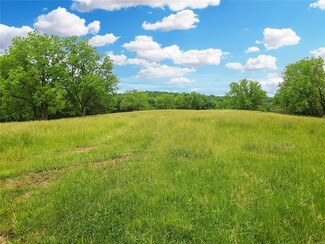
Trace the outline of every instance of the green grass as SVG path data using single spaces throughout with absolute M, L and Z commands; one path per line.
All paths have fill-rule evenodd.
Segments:
M 297 117 L 268 113 L 241 111 L 175 111 L 152 111 L 105 115 L 41 122 L 7 123 L 0 126 L 0 241 L 31 243 L 39 242 L 54 243 L 131 243 L 135 242 L 172 243 L 238 243 L 325 243 L 325 119 Z

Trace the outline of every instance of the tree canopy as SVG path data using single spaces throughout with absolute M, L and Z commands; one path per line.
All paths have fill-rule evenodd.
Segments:
M 122 111 L 126 112 L 129 111 L 133 111 L 146 110 L 151 108 L 149 102 L 149 97 L 147 93 L 145 92 L 139 92 L 135 90 L 132 90 L 127 92 L 120 97 L 119 102 L 119 110 Z
M 289 113 L 301 115 L 316 116 L 325 116 L 325 83 L 324 60 L 321 58 L 313 58 L 309 59 L 307 58 L 286 66 L 283 76 L 283 83 L 281 83 L 275 97 L 275 104 L 286 112 Z
M 286 66 L 283 75 L 283 80 L 274 98 L 268 98 L 259 82 L 245 79 L 230 84 L 230 91 L 224 96 L 203 95 L 196 92 L 186 93 L 157 92 L 151 91 L 141 92 L 134 90 L 116 96 L 114 92 L 117 88 L 118 78 L 112 73 L 113 65 L 109 57 L 103 57 L 91 46 L 86 39 L 80 40 L 76 37 L 70 37 L 62 38 L 33 31 L 26 38 L 18 37 L 14 38 L 8 51 L 0 57 L 0 121 L 14 121 L 81 116 L 112 111 L 116 112 L 156 109 L 230 109 L 271 111 L 275 108 L 278 111 L 294 114 L 316 116 L 325 116 L 325 81 L 324 60 L 320 58 L 307 58 Z
M 260 83 L 250 80 L 244 79 L 238 82 L 234 82 L 230 84 L 230 91 L 225 95 L 226 102 L 226 106 L 231 109 L 248 110 L 261 110 L 267 98 L 266 92 L 262 89 Z
M 110 97 L 115 90 L 118 79 L 112 72 L 113 66 L 111 60 L 106 56 L 103 60 L 98 52 L 88 44 L 87 40 L 79 40 L 75 37 L 60 38 L 56 36 L 51 36 L 34 31 L 28 34 L 26 38 L 19 37 L 14 38 L 11 46 L 5 55 L 0 56 L 0 64 L 1 68 L 0 79 L 0 110 L 1 120 L 48 119 L 49 116 L 56 116 L 58 113 L 70 115 L 85 115 L 94 104 L 103 108 L 109 107 Z

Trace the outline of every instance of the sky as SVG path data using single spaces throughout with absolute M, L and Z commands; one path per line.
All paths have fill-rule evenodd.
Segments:
M 273 96 L 276 91 L 278 84 L 282 82 L 282 72 L 286 66 L 306 57 L 321 57 L 325 59 L 325 0 L 288 0 L 284 1 L 278 0 L 142 0 L 67 0 L 63 1 L 49 0 L 0 0 L 0 55 L 5 54 L 15 36 L 26 36 L 28 32 L 36 29 L 43 33 L 61 36 L 76 36 L 89 39 L 89 44 L 96 48 L 103 56 L 109 55 L 114 64 L 114 72 L 119 78 L 118 92 L 136 89 L 141 91 L 196 92 L 209 95 L 223 95 L 229 91 L 229 84 L 245 78 L 260 82 L 263 89 L 267 91 L 269 96 Z

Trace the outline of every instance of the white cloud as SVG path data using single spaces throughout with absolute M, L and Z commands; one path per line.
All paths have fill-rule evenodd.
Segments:
M 237 62 L 229 62 L 231 63 L 227 63 L 225 66 L 228 68 L 238 70 L 242 70 L 243 68 L 242 64 L 241 64 Z
M 156 62 L 150 63 L 147 61 L 143 59 L 137 58 L 132 58 L 127 60 L 127 64 L 135 65 L 140 66 L 148 67 L 149 66 L 157 66 L 158 64 Z
M 298 44 L 301 38 L 290 28 L 284 29 L 277 29 L 265 28 L 263 33 L 264 37 L 264 38 L 262 42 L 258 41 L 255 43 L 263 43 L 266 49 L 269 50 L 273 49 L 277 49 L 283 46 L 289 45 L 293 45 Z
M 171 66 L 163 65 L 158 65 L 156 66 L 146 67 L 140 70 L 137 75 L 138 78 L 148 78 L 146 79 L 153 78 L 172 77 L 178 77 L 183 76 L 188 73 L 195 72 L 196 70 L 192 68 L 175 67 Z
M 182 10 L 182 11 L 175 13 L 177 14 L 172 14 L 166 17 L 165 17 L 160 21 L 153 24 L 152 24 L 145 22 L 141 26 L 146 30 L 160 30 L 164 31 L 177 30 L 182 30 L 194 28 L 197 26 L 194 24 L 199 22 L 199 20 L 196 14 L 191 10 Z
M 325 10 L 325 0 L 318 0 L 318 1 L 311 4 L 310 5 L 311 8 L 320 8 L 321 10 Z
M 214 65 L 218 65 L 223 54 L 220 49 L 193 50 L 183 51 L 176 45 L 174 45 L 162 48 L 159 43 L 155 42 L 151 36 L 137 36 L 134 41 L 132 41 L 123 45 L 128 51 L 136 52 L 137 56 L 142 59 L 149 61 L 149 62 L 156 61 L 156 62 L 168 59 L 172 60 L 176 64 L 181 64 L 193 66 Z
M 127 56 L 123 55 L 125 54 L 119 55 L 115 55 L 111 52 L 109 52 L 108 55 L 114 64 L 115 65 L 125 65 L 127 60 Z
M 193 66 L 214 65 L 218 65 L 220 64 L 220 60 L 223 53 L 220 49 L 215 49 L 209 48 L 211 49 L 201 50 L 191 50 L 184 52 L 181 53 L 173 58 L 174 63 L 177 64 L 181 64 Z
M 252 71 L 265 70 L 272 69 L 270 70 L 275 70 L 277 69 L 276 64 L 276 58 L 270 55 L 260 55 L 256 58 L 250 58 L 247 60 L 245 65 L 243 65 L 239 63 L 227 63 L 226 66 L 227 68 L 240 70 L 245 71 Z
M 123 54 L 119 55 L 114 55 L 113 52 L 110 52 L 106 55 L 108 55 L 115 65 L 121 66 L 124 65 L 133 65 L 145 67 L 154 66 L 158 66 L 160 65 L 155 62 L 153 62 L 151 63 L 143 59 L 137 58 L 127 58 L 127 56 Z
M 131 43 L 126 43 L 122 46 L 124 47 L 128 50 L 136 53 L 139 58 L 144 59 L 150 62 L 151 61 L 161 61 L 167 59 L 173 59 L 174 56 L 179 54 L 181 52 L 178 46 L 176 45 L 168 46 L 170 47 L 161 48 L 159 43 L 153 41 L 153 38 L 150 36 L 146 36 L 142 35 L 140 36 L 136 36 L 134 41 L 129 42 Z
M 62 36 L 74 36 L 74 35 L 78 36 L 85 35 L 89 33 L 98 33 L 100 26 L 100 21 L 95 21 L 91 23 L 87 26 L 85 24 L 86 21 L 78 16 L 69 12 L 65 8 L 59 7 L 52 11 L 47 14 L 45 14 L 38 16 L 37 20 L 34 24 L 34 28 L 46 33 Z
M 185 77 L 179 77 L 175 78 L 169 79 L 171 80 L 167 83 L 170 84 L 179 84 L 192 83 L 196 81 L 192 80 L 191 80 Z
M 97 34 L 99 32 L 100 28 L 100 22 L 98 21 L 94 21 L 88 25 L 88 29 L 90 33 L 95 34 Z
M 260 50 L 258 47 L 254 46 L 250 47 L 244 52 L 248 53 L 259 52 Z
M 102 9 L 110 11 L 114 10 L 118 10 L 124 8 L 133 7 L 142 5 L 143 6 L 148 6 L 154 8 L 162 8 L 166 6 L 170 8 L 170 9 L 174 11 L 178 11 L 183 10 L 188 8 L 193 9 L 201 9 L 205 8 L 209 6 L 217 6 L 220 4 L 220 0 L 180 0 L 176 1 L 164 0 L 156 1 L 158 0 L 130 0 L 126 1 L 116 0 L 105 0 L 107 1 L 99 0 L 73 0 L 72 8 L 77 10 L 81 12 L 86 12 L 90 11 L 94 9 Z
M 12 39 L 15 37 L 21 36 L 22 37 L 26 37 L 29 32 L 33 31 L 33 29 L 27 26 L 23 26 L 19 28 L 7 26 L 2 24 L 0 24 L 0 54 L 3 54 L 5 51 L 11 44 Z
M 89 40 L 89 44 L 94 47 L 98 47 L 105 46 L 105 45 L 114 43 L 115 41 L 119 39 L 119 37 L 114 36 L 112 33 L 111 34 L 101 35 L 97 35 L 93 37 Z
M 273 96 L 274 96 L 275 93 L 277 89 L 279 84 L 283 82 L 283 80 L 278 73 L 269 73 L 266 77 L 266 79 L 260 82 L 259 82 L 264 90 L 267 91 L 268 95 Z
M 153 41 L 152 37 L 148 36 L 144 36 L 143 35 L 139 36 L 136 36 L 134 41 L 132 41 L 128 43 L 123 44 L 123 47 L 130 51 L 135 52 L 136 52 L 138 57 L 143 58 L 147 60 L 154 61 L 159 61 L 167 58 L 163 51 L 161 49 L 160 45 L 156 42 Z
M 310 53 L 316 57 L 323 57 L 321 58 L 325 59 L 325 47 L 320 47 L 322 48 L 319 48 L 315 50 L 310 51 Z
M 245 70 L 250 71 L 264 70 L 271 69 L 275 70 L 277 69 L 276 64 L 276 58 L 270 55 L 260 55 L 256 58 L 249 58 L 246 63 L 244 67 Z

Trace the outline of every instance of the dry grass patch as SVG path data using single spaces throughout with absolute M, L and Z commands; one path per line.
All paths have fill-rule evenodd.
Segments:
M 34 172 L 13 178 L 8 178 L 0 181 L 0 186 L 5 189 L 29 188 L 47 187 L 53 182 L 59 179 L 62 174 L 68 171 L 73 171 L 81 169 L 85 167 L 98 167 L 102 166 L 106 164 L 110 164 L 118 162 L 125 161 L 131 158 L 134 154 L 129 153 L 123 154 L 109 159 L 98 161 L 92 162 L 85 164 L 67 166 L 53 169 L 48 169 L 37 172 Z
M 91 150 L 92 148 L 93 147 L 85 146 L 82 146 L 74 148 L 73 152 L 74 151 L 79 153 L 83 152 L 87 152 Z

